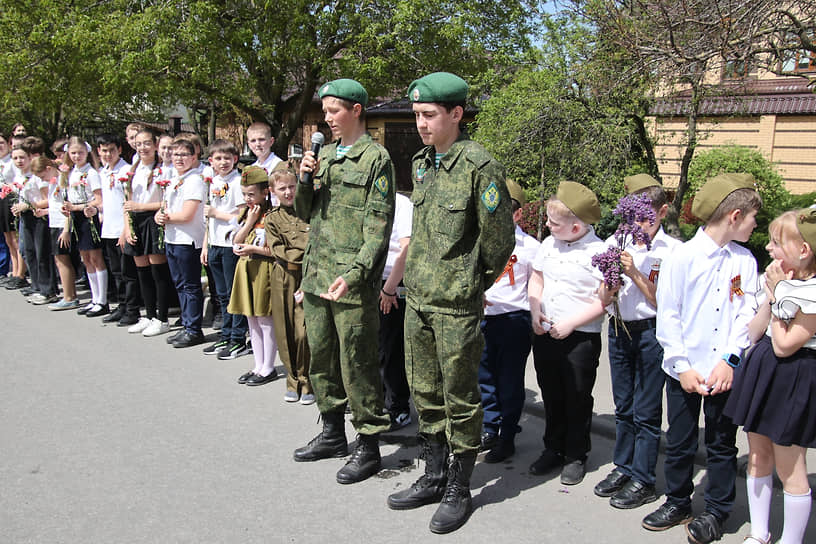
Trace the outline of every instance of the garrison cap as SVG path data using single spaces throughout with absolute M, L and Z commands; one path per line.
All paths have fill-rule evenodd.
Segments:
M 564 181 L 559 184 L 556 194 L 556 198 L 569 208 L 581 221 L 590 224 L 596 223 L 600 220 L 601 212 L 599 202 L 595 194 L 587 187 L 579 183 L 571 181 Z
M 318 95 L 321 99 L 327 96 L 335 97 L 353 102 L 354 103 L 359 103 L 364 106 L 368 103 L 368 94 L 364 87 L 358 82 L 352 79 L 343 79 L 337 79 L 323 84 L 318 91 Z
M 256 166 L 248 166 L 243 169 L 241 176 L 241 185 L 246 186 L 257 185 L 261 184 L 266 185 L 268 184 L 268 176 L 266 172 L 263 168 Z
M 805 242 L 806 242 L 810 245 L 812 250 L 816 251 L 816 224 L 816 209 L 810 208 L 797 210 L 796 221 L 798 230 Z
M 519 184 L 514 181 L 510 179 L 506 179 L 506 185 L 512 199 L 517 201 L 522 207 L 526 202 L 526 196 L 523 189 Z
M 656 179 L 646 173 L 636 174 L 637 175 L 629 176 L 624 178 L 624 187 L 627 194 L 632 194 L 652 186 L 662 186 Z
M 692 214 L 704 221 L 708 221 L 714 212 L 727 196 L 739 189 L 749 189 L 756 190 L 756 179 L 749 173 L 723 173 L 709 179 L 703 185 L 694 196 L 692 204 Z
M 465 103 L 468 92 L 468 84 L 460 77 L 448 72 L 436 72 L 413 81 L 408 88 L 408 97 L 412 102 L 431 103 Z

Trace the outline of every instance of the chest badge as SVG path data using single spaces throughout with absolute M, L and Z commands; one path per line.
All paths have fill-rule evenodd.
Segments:
M 729 296 L 729 301 L 733 301 L 734 295 L 742 297 L 745 294 L 741 288 L 741 275 L 737 275 L 730 280 L 731 286 Z
M 655 284 L 658 278 L 661 261 L 660 259 L 655 259 L 655 261 L 651 264 L 650 268 L 649 277 L 649 281 Z
M 494 283 L 498 283 L 506 274 L 509 276 L 509 285 L 515 285 L 514 268 L 514 264 L 518 261 L 517 256 L 514 254 L 510 257 L 508 262 L 500 276 L 496 279 Z
M 425 176 L 426 172 L 426 168 L 423 166 L 417 168 L 415 176 L 415 180 L 418 182 L 422 182 Z
M 481 196 L 481 200 L 488 212 L 493 213 L 499 205 L 501 200 L 501 196 L 495 183 L 492 181 L 482 194 Z

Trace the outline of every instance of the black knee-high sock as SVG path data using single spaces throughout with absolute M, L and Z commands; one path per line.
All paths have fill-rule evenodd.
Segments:
M 163 262 L 162 264 L 151 264 L 151 270 L 153 278 L 155 282 L 156 290 L 156 298 L 157 316 L 160 321 L 167 322 L 168 306 L 172 291 L 174 288 L 171 277 L 168 264 Z
M 136 267 L 140 290 L 145 308 L 147 318 L 152 319 L 156 318 L 156 302 L 157 292 L 155 283 L 151 271 L 151 266 L 140 267 Z

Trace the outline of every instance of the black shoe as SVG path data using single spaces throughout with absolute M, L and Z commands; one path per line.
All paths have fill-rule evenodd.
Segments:
M 680 524 L 689 522 L 692 518 L 691 510 L 689 506 L 680 506 L 666 502 L 655 511 L 645 517 L 642 522 L 642 526 L 646 529 L 652 531 L 663 531 Z
M 95 304 L 94 307 L 84 314 L 85 316 L 91 318 L 109 314 L 110 310 L 108 304 Z
M 171 344 L 173 344 L 180 339 L 186 334 L 186 330 L 182 328 L 174 334 L 166 339 L 166 343 Z
M 24 287 L 19 290 L 20 294 L 25 297 L 27 297 L 37 293 L 37 291 L 29 286 L 28 287 Z
M 110 323 L 116 321 L 118 322 L 124 315 L 124 309 L 121 303 L 116 309 L 108 315 L 103 318 L 102 321 L 104 323 Z
M 280 377 L 276 370 L 274 368 L 271 373 L 267 376 L 263 376 L 256 374 L 246 380 L 245 385 L 250 386 L 258 386 L 266 384 L 276 380 Z
M 5 289 L 10 290 L 14 290 L 24 288 L 29 286 L 28 282 L 23 278 L 16 277 L 12 277 L 12 279 L 8 280 L 5 285 Z
M 470 491 L 470 479 L 476 459 L 476 452 L 466 453 L 467 454 L 452 455 L 448 469 L 448 480 L 445 492 L 438 507 L 431 520 L 429 527 L 432 532 L 438 534 L 446 534 L 456 530 L 466 523 L 472 511 L 472 501 Z
M 139 316 L 133 316 L 123 315 L 119 320 L 117 324 L 118 327 L 128 327 L 135 324 L 139 321 Z
M 323 422 L 323 430 L 305 446 L 295 450 L 293 457 L 295 462 L 309 462 L 329 458 L 338 458 L 348 455 L 347 440 L 345 435 L 344 418 L 344 414 L 340 412 L 338 413 L 325 413 L 321 414 Z
M 722 539 L 722 523 L 716 515 L 707 511 L 696 517 L 685 527 L 690 541 L 696 544 L 708 544 L 714 541 Z
M 379 440 L 377 435 L 358 435 L 356 445 L 348 462 L 337 472 L 336 477 L 337 482 L 341 484 L 350 484 L 362 481 L 376 474 L 381 468 L 381 459 L 379 447 Z
M 222 349 L 228 346 L 229 342 L 226 340 L 220 340 L 204 348 L 203 353 L 207 355 L 215 355 Z
M 488 432 L 483 432 L 481 436 L 479 451 L 488 451 L 495 447 L 499 443 L 499 438 L 497 434 Z
M 91 302 L 81 307 L 77 310 L 77 314 L 80 315 L 84 315 L 92 309 L 95 305 L 95 304 Z
M 585 461 L 581 460 L 572 460 L 566 462 L 562 468 L 560 480 L 563 485 L 578 485 L 584 478 L 586 471 Z
M 485 463 L 499 463 L 511 457 L 515 452 L 514 440 L 512 438 L 508 439 L 500 438 L 495 446 L 485 455 L 484 460 Z
M 220 360 L 230 360 L 235 359 L 247 353 L 246 343 L 242 341 L 240 342 L 229 342 L 217 352 L 217 358 Z
M 595 496 L 603 497 L 610 497 L 621 489 L 630 481 L 630 477 L 624 474 L 617 468 L 616 468 L 606 476 L 606 478 L 597 484 L 594 489 Z
M 421 434 L 419 436 L 421 447 L 420 458 L 425 460 L 425 473 L 410 487 L 389 495 L 387 501 L 389 508 L 396 510 L 404 510 L 417 508 L 427 504 L 438 503 L 443 497 L 447 483 L 448 454 L 447 443 L 444 436 Z
M 248 371 L 240 376 L 237 381 L 237 383 L 242 384 L 246 384 L 247 380 L 253 376 L 254 376 L 254 372 L 252 371 Z
M 544 450 L 541 455 L 529 468 L 529 473 L 535 475 L 544 475 L 563 465 L 563 457 L 558 453 L 551 450 Z
M 185 331 L 183 335 L 181 336 L 172 344 L 174 348 L 185 348 L 194 346 L 202 344 L 205 340 L 204 335 L 200 333 L 198 334 L 193 334 Z
M 631 509 L 636 508 L 648 503 L 654 502 L 657 498 L 654 486 L 646 485 L 634 480 L 631 480 L 613 495 L 610 500 L 610 505 L 616 508 L 623 509 Z

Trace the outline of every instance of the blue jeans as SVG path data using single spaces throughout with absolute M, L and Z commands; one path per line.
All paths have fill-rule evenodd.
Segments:
M 622 473 L 643 484 L 654 486 L 656 477 L 655 473 L 661 429 L 663 388 L 666 375 L 662 368 L 663 350 L 656 339 L 654 325 L 644 330 L 630 330 L 631 340 L 618 322 L 617 328 L 613 319 L 609 321 L 609 357 L 613 397 L 615 405 L 616 435 L 613 462 Z
M 201 264 L 200 259 L 201 249 L 195 248 L 192 244 L 186 245 L 166 243 L 165 250 L 171 275 L 179 297 L 182 324 L 187 332 L 194 335 L 202 335 L 203 292 L 201 285 Z
M 736 494 L 735 487 L 737 468 L 736 425 L 722 413 L 730 392 L 704 397 L 695 393 L 688 393 L 683 390 L 678 380 L 668 377 L 666 387 L 668 422 L 666 457 L 664 462 L 667 503 L 690 507 L 692 493 L 694 489 L 693 478 L 694 458 L 698 445 L 698 422 L 702 403 L 704 412 L 705 428 L 704 436 L 707 454 L 706 476 L 708 481 L 705 493 L 706 511 L 713 513 L 722 521 L 726 519 L 732 510 Z
M 10 270 L 10 260 L 9 249 L 5 241 L 5 237 L 0 233 L 0 276 L 8 274 Z
M 246 341 L 246 335 L 248 328 L 246 316 L 231 314 L 226 311 L 229 303 L 236 265 L 239 258 L 233 252 L 232 247 L 209 246 L 207 256 L 208 262 L 214 283 L 214 288 L 223 317 L 223 323 L 221 331 L 221 339 L 237 343 Z
M 526 363 L 530 352 L 532 339 L 531 318 L 529 311 L 518 311 L 494 316 L 486 316 L 481 323 L 481 330 L 485 339 L 485 345 L 479 365 L 478 378 L 484 415 L 483 424 L 483 431 L 493 434 L 499 434 L 503 439 L 512 440 L 519 429 L 518 425 L 525 399 L 525 384 L 524 380 Z

